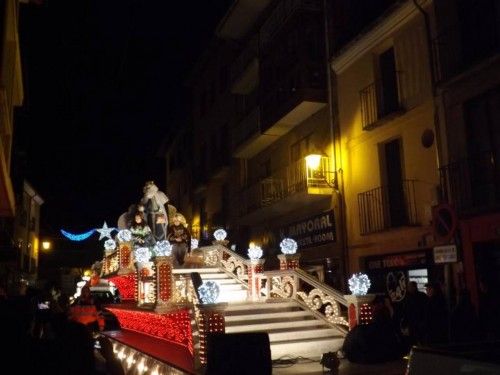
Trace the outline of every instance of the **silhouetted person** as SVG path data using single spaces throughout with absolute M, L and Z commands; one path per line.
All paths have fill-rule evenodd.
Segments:
M 471 302 L 468 290 L 461 290 L 459 296 L 457 303 L 451 314 L 451 338 L 453 342 L 469 342 L 478 340 L 480 332 L 476 311 L 474 306 Z
M 98 331 L 104 329 L 104 320 L 99 313 L 97 306 L 94 300 L 91 295 L 90 287 L 86 285 L 82 287 L 80 296 L 78 297 L 70 308 L 70 319 L 81 323 L 88 327 L 92 331 Z
M 416 281 L 409 281 L 405 298 L 403 301 L 403 315 L 402 326 L 408 329 L 409 343 L 410 345 L 421 344 L 424 338 L 426 313 L 428 298 L 426 294 L 418 290 Z
M 390 317 L 390 313 L 385 304 L 383 296 L 377 296 L 372 304 L 372 322 L 365 325 L 358 325 L 348 332 L 342 348 L 348 360 L 354 363 L 380 363 L 401 358 L 405 350 L 394 327 Z
M 446 300 L 439 283 L 430 283 L 425 285 L 428 297 L 428 301 L 426 311 L 426 341 L 425 339 L 426 344 L 441 344 L 446 342 L 448 338 L 448 313 Z
M 492 289 L 487 281 L 483 280 L 479 280 L 479 314 L 480 328 L 483 338 L 487 340 L 496 340 L 500 339 L 500 324 L 499 320 L 500 316 L 500 297 L 499 293 Z

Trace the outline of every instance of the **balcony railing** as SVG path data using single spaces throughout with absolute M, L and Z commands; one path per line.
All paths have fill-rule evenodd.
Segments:
M 415 180 L 403 180 L 399 183 L 380 187 L 358 194 L 358 201 L 360 225 L 360 231 L 361 235 L 369 234 L 403 226 L 409 226 L 418 225 L 415 192 Z
M 325 78 L 324 69 L 321 64 L 313 62 L 304 62 L 301 64 L 296 64 L 287 71 L 283 71 L 279 80 L 267 85 L 268 87 L 263 86 L 260 100 L 262 112 L 262 117 L 264 130 L 271 126 L 280 118 L 296 105 L 305 100 L 320 102 L 325 102 L 324 91 L 326 83 Z M 262 77 L 265 78 L 265 73 Z
M 260 134 L 261 115 L 260 106 L 255 106 L 253 110 L 246 114 L 246 115 L 234 128 L 232 134 L 232 140 L 233 148 L 237 148 L 245 142 L 252 138 L 254 136 Z
M 452 203 L 459 213 L 464 213 L 476 211 L 485 211 L 500 206 L 500 168 L 497 158 L 493 152 L 485 152 L 475 157 L 461 160 L 440 168 L 441 185 L 443 193 L 443 198 L 445 202 Z
M 262 26 L 260 31 L 261 37 L 261 46 L 263 47 L 271 41 L 273 37 L 285 24 L 291 15 L 298 10 L 321 11 L 322 7 L 321 2 L 317 0 L 285 0 L 279 2 L 269 18 L 267 20 Z
M 242 206 L 242 215 L 246 214 L 254 210 L 271 205 L 288 197 L 294 194 L 308 191 L 308 188 L 323 188 L 330 189 L 327 180 L 329 161 L 328 157 L 322 157 L 319 168 L 314 171 L 306 167 L 305 159 L 301 159 L 287 166 L 276 171 L 269 177 L 263 179 L 247 188 L 243 193 L 244 203 Z
M 392 88 L 384 88 L 384 87 L 381 81 L 376 81 L 359 91 L 361 110 L 362 126 L 364 130 L 370 130 L 381 124 L 383 119 L 391 115 L 402 111 L 403 107 L 401 97 L 401 73 L 397 72 L 396 75 L 396 87 Z
M 258 58 L 258 54 L 259 52 L 258 48 L 259 40 L 259 35 L 257 32 L 248 42 L 231 66 L 230 73 L 231 85 L 235 82 L 247 68 L 254 58 Z

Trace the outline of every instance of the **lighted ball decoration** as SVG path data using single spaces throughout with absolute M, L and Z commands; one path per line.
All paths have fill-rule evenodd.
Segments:
M 126 229 L 122 230 L 120 230 L 117 235 L 118 240 L 121 242 L 128 242 L 132 240 L 132 234 L 130 230 Z
M 367 275 L 362 273 L 357 273 L 352 275 L 352 277 L 348 280 L 349 288 L 352 294 L 358 296 L 366 295 L 371 285 L 371 283 Z
M 225 240 L 227 236 L 227 232 L 223 229 L 217 229 L 214 233 L 214 238 L 218 241 L 223 241 Z
M 294 240 L 290 238 L 285 238 L 281 241 L 280 246 L 281 252 L 284 254 L 295 254 L 298 248 L 297 242 Z
M 165 240 L 164 240 L 156 242 L 153 248 L 153 251 L 156 256 L 170 256 L 172 252 L 172 246 L 169 241 Z
M 191 249 L 195 249 L 198 248 L 199 241 L 197 240 L 199 239 L 192 238 L 191 241 Z
M 260 259 L 263 255 L 263 250 L 258 246 L 253 246 L 248 249 L 248 255 L 251 260 L 255 260 Z
M 110 251 L 115 249 L 116 247 L 116 243 L 113 239 L 109 239 L 105 241 L 104 246 L 105 250 Z
M 207 281 L 202 283 L 202 284 L 198 289 L 198 293 L 203 304 L 211 304 L 216 303 L 220 293 L 220 289 L 218 284 L 216 282 L 212 281 Z
M 137 248 L 134 252 L 135 257 L 136 261 L 141 263 L 145 263 L 150 261 L 151 255 L 149 249 L 145 247 L 140 247 L 142 248 Z

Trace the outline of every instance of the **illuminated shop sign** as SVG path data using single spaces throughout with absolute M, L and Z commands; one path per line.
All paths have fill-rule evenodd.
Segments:
M 293 238 L 297 243 L 299 248 L 304 248 L 318 246 L 326 243 L 335 242 L 336 238 L 334 215 L 333 210 L 331 210 L 318 215 L 317 215 L 295 222 L 289 224 L 279 229 L 280 238 Z

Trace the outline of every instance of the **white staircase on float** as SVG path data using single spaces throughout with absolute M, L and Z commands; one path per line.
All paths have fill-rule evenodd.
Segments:
M 220 291 L 218 302 L 226 302 L 230 303 L 237 302 L 246 301 L 248 293 L 246 285 L 242 284 L 232 277 L 228 275 L 223 271 L 218 268 L 198 268 L 196 269 L 190 269 L 191 272 L 198 272 L 204 282 L 207 281 L 214 281 L 219 285 Z
M 218 268 L 201 268 L 189 270 L 199 273 L 203 281 L 214 281 L 218 283 L 220 288 L 219 302 L 229 302 L 225 313 L 226 333 L 267 332 L 270 338 L 272 358 L 276 359 L 286 356 L 296 357 L 319 358 L 322 353 L 339 350 L 344 340 L 344 333 L 318 318 L 310 311 L 294 300 L 280 299 L 264 302 L 253 302 L 247 301 L 247 288 L 236 280 Z
M 225 314 L 226 333 L 261 332 L 267 332 L 271 345 L 272 360 L 287 356 L 294 357 L 319 358 L 322 353 L 339 350 L 344 340 L 344 334 L 339 330 L 330 326 L 305 309 L 297 302 L 293 300 L 279 300 L 266 302 L 246 302 L 229 304 Z

